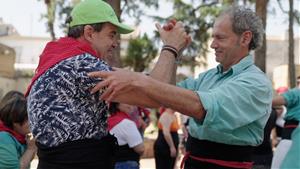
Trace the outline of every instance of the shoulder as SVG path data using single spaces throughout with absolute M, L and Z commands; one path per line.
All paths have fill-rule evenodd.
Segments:
M 92 55 L 88 53 L 83 53 L 85 54 L 78 55 L 74 57 L 69 58 L 65 60 L 60 64 L 62 65 L 66 65 L 70 64 L 74 65 L 75 69 L 90 69 L 90 67 L 95 69 L 104 70 L 108 70 L 109 68 L 108 64 L 103 60 L 93 56 Z
M 137 127 L 135 123 L 136 122 L 131 121 L 133 120 L 126 119 L 124 119 L 119 123 L 121 127 L 122 126 L 125 130 L 125 128 L 137 128 Z
M 265 73 L 260 70 L 257 66 L 253 65 L 243 71 L 242 73 L 237 76 L 238 80 L 242 81 L 246 83 L 249 83 L 254 86 L 265 87 L 271 90 L 272 90 L 272 85 L 271 80 L 267 77 Z
M 0 134 L 0 144 L 6 144 L 11 143 L 9 144 L 15 143 L 15 140 L 12 135 L 7 132 L 5 132 L 1 131 Z
M 290 90 L 286 93 L 300 94 L 300 88 L 294 88 Z

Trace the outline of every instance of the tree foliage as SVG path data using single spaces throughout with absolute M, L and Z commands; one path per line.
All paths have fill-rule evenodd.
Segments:
M 81 0 L 71 0 L 73 1 L 65 0 L 44 0 L 44 3 L 46 6 L 47 11 L 43 14 L 42 13 L 42 18 L 44 18 L 46 19 L 46 23 L 47 31 L 49 32 L 52 39 L 53 40 L 57 39 L 56 38 L 56 34 L 57 30 L 55 30 L 55 26 L 57 23 L 62 30 L 63 28 L 63 32 L 66 32 L 67 28 L 66 22 L 65 22 L 67 17 L 69 16 L 72 9 L 74 5 L 80 1 Z M 41 0 L 37 0 L 39 1 Z
M 190 66 L 193 72 L 195 66 L 200 65 L 205 65 L 205 62 L 202 61 L 206 59 L 209 47 L 209 40 L 211 36 L 210 31 L 213 25 L 215 17 L 217 16 L 223 7 L 233 2 L 229 1 L 224 1 L 221 3 L 217 1 L 213 0 L 204 0 L 200 1 L 194 0 L 187 1 L 179 0 L 169 0 L 173 5 L 174 14 L 170 16 L 166 17 L 160 17 L 152 16 L 157 20 L 161 21 L 165 21 L 174 18 L 177 20 L 182 21 L 185 26 L 186 24 L 186 29 L 192 38 L 192 43 L 183 54 L 184 55 L 182 64 Z M 203 58 L 201 59 L 195 59 L 197 58 Z M 155 36 L 158 37 L 158 34 Z
M 148 38 L 147 34 L 144 34 L 143 37 L 132 39 L 129 41 L 129 45 L 127 51 L 126 57 L 123 59 L 122 60 L 123 66 L 127 66 L 132 67 L 134 71 L 141 72 L 148 67 L 150 63 L 157 55 L 157 50 L 154 45 L 151 39 Z

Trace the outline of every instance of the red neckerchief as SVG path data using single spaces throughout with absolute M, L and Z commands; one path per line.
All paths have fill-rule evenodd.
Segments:
M 50 42 L 48 43 L 47 44 L 43 52 L 40 56 L 40 58 L 39 63 L 34 76 L 31 81 L 30 85 L 29 85 L 25 94 L 25 97 L 27 97 L 34 82 L 43 74 L 50 68 L 61 61 L 71 57 L 85 53 L 87 53 L 91 54 L 91 55 L 99 58 L 99 57 L 96 52 L 91 46 L 91 45 L 86 42 L 82 42 L 70 37 L 66 37 L 62 38 L 58 39 L 60 40 Z
M 0 122 L 0 131 L 4 131 L 9 133 L 15 138 L 22 144 L 26 144 L 25 135 L 22 135 L 5 126 L 3 122 L 1 120 Z
M 109 117 L 108 120 L 108 129 L 110 130 L 116 125 L 122 121 L 124 119 L 128 119 L 132 121 L 130 117 L 127 113 L 119 111 L 120 112 L 117 112 Z

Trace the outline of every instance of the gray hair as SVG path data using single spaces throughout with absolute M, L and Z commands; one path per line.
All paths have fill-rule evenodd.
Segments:
M 232 26 L 233 32 L 237 34 L 238 35 L 242 35 L 243 32 L 247 31 L 251 31 L 252 33 L 252 37 L 251 41 L 249 45 L 249 50 L 253 50 L 258 48 L 262 46 L 264 30 L 262 21 L 260 17 L 256 15 L 256 13 L 251 10 L 251 9 L 239 6 L 233 6 L 231 7 L 226 9 L 222 12 L 221 12 L 220 16 L 228 15 L 230 18 L 232 22 Z

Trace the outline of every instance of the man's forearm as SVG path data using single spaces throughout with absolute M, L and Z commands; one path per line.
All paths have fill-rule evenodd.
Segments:
M 137 92 L 138 91 L 146 95 L 153 100 L 155 100 L 161 104 L 161 106 L 168 107 L 173 109 L 183 114 L 199 119 L 203 119 L 206 113 L 197 94 L 195 92 L 185 89 L 180 88 L 173 85 L 167 84 L 151 78 L 152 77 L 145 77 L 145 79 L 137 81 L 135 85 L 136 85 Z
M 173 54 L 171 52 L 164 50 L 163 52 L 162 50 L 159 58 L 158 61 L 153 69 L 150 73 L 150 76 L 153 78 L 162 82 L 168 83 L 175 84 L 176 80 L 176 72 L 177 66 L 175 63 L 175 58 Z

